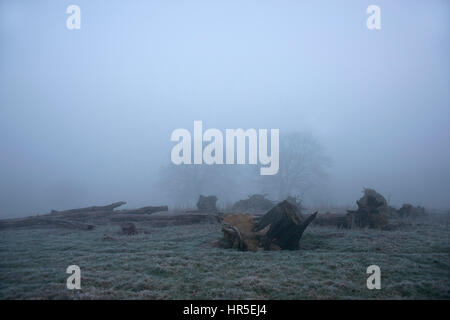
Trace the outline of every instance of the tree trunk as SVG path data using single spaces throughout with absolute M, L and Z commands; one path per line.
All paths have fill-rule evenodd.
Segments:
M 118 212 L 118 213 L 135 214 L 150 214 L 158 212 L 167 211 L 168 211 L 168 206 L 148 206 L 137 209 L 123 210 Z
M 28 227 L 58 227 L 71 229 L 90 230 L 94 228 L 94 225 L 82 223 L 76 221 L 66 220 L 58 218 L 53 218 L 48 215 L 44 216 L 39 216 L 22 218 L 14 219 L 0 220 L 0 230 L 11 229 L 15 228 Z
M 61 213 L 68 213 L 66 214 L 75 213 L 87 212 L 106 211 L 111 211 L 118 207 L 123 205 L 127 203 L 126 202 L 120 201 L 121 202 L 116 202 L 109 205 L 103 206 L 94 206 L 82 208 L 73 209 L 61 211 L 52 210 L 51 212 L 52 214 Z

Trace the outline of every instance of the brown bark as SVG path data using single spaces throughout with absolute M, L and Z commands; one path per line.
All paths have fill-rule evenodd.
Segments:
M 225 248 L 235 248 L 243 251 L 263 249 L 265 250 L 280 249 L 294 250 L 299 248 L 299 242 L 306 227 L 315 219 L 317 212 L 305 218 L 295 206 L 287 201 L 283 201 L 270 210 L 263 216 L 256 221 L 251 215 L 241 215 L 237 214 L 224 217 L 223 229 L 224 237 L 218 241 L 218 245 Z
M 311 215 L 307 218 L 304 218 L 297 210 L 296 206 L 285 200 L 266 213 L 254 229 L 255 232 L 261 231 L 268 226 L 270 226 L 263 239 L 263 246 L 267 251 L 273 243 L 282 249 L 294 250 L 299 248 L 299 242 L 302 235 L 307 226 L 313 221 L 317 214 L 317 212 Z

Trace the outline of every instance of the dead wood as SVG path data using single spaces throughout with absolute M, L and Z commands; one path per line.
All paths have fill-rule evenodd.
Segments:
M 75 221 L 53 218 L 47 216 L 39 216 L 23 218 L 15 219 L 6 219 L 0 221 L 0 230 L 4 230 L 9 229 L 25 227 L 58 227 L 71 229 L 88 230 L 92 230 L 94 227 L 94 225 L 82 223 Z
M 254 251 L 261 249 L 268 250 L 281 249 L 294 250 L 299 248 L 299 242 L 306 227 L 315 219 L 317 212 L 307 217 L 303 216 L 299 211 L 295 205 L 285 200 L 274 207 L 258 220 L 254 220 L 252 215 L 248 214 L 237 214 L 225 216 L 223 220 L 223 230 L 224 237 L 217 242 L 217 245 L 224 248 L 235 248 L 243 251 L 250 250 Z
M 168 211 L 168 206 L 166 205 L 164 206 L 148 206 L 136 209 L 131 209 L 118 211 L 118 213 L 131 214 L 150 214 L 158 212 Z
M 52 210 L 52 212 L 48 214 L 34 216 L 22 218 L 0 220 L 0 230 L 25 227 L 56 227 L 85 230 L 89 230 L 93 228 L 95 224 L 105 224 L 109 223 L 117 216 L 122 216 L 122 222 L 127 222 L 130 220 L 129 216 L 146 216 L 151 213 L 168 210 L 168 206 L 150 206 L 137 209 L 114 211 L 114 209 L 126 203 L 124 202 L 117 202 L 112 204 L 104 206 L 97 206 L 59 211 Z
M 218 211 L 216 205 L 217 200 L 218 200 L 216 196 L 212 195 L 213 196 L 206 196 L 200 195 L 198 201 L 196 205 L 197 207 L 199 212 L 210 212 L 214 213 Z
M 114 214 L 111 218 L 111 222 L 143 222 L 147 223 L 152 226 L 156 227 L 160 227 L 180 225 L 186 225 L 202 223 L 217 223 L 220 221 L 220 217 L 216 215 L 208 214 L 180 214 L 176 215 L 172 214 L 164 215 L 153 215 L 131 214 Z
M 126 202 L 120 201 L 121 202 L 116 202 L 108 205 L 102 206 L 93 206 L 89 207 L 72 209 L 61 211 L 52 210 L 51 213 L 54 214 L 60 213 L 61 214 L 66 214 L 77 213 L 88 212 L 107 211 L 111 211 L 118 207 L 126 204 Z
M 306 218 L 297 211 L 297 207 L 288 201 L 286 200 L 276 206 L 263 216 L 259 223 L 253 230 L 257 232 L 262 230 L 269 225 L 269 228 L 263 239 L 263 246 L 267 251 L 273 243 L 282 249 L 294 250 L 299 248 L 299 241 L 306 227 L 313 221 L 317 214 L 317 212 Z

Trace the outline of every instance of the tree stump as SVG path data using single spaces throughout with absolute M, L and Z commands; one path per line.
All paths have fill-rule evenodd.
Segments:
M 358 208 L 356 211 L 348 210 L 347 219 L 349 228 L 357 227 L 362 228 L 389 229 L 389 222 L 386 216 L 382 213 L 388 208 L 387 203 L 383 196 L 382 196 L 374 190 L 370 189 L 364 189 L 364 194 L 362 198 L 357 202 Z
M 299 242 L 306 227 L 313 221 L 317 214 L 317 212 L 306 218 L 298 211 L 297 207 L 287 201 L 283 201 L 270 210 L 256 223 L 255 220 L 251 214 L 235 214 L 227 216 L 223 219 L 222 227 L 223 237 L 217 243 L 218 246 L 224 248 L 234 248 L 242 251 L 271 250 L 295 250 L 299 248 Z
M 269 228 L 262 240 L 264 249 L 268 250 L 273 243 L 282 249 L 295 250 L 299 248 L 299 242 L 302 235 L 307 226 L 313 221 L 317 214 L 317 212 L 306 218 L 298 212 L 297 207 L 288 201 L 285 200 L 266 213 L 255 227 L 254 230 L 256 232 L 260 231 L 269 226 Z
M 197 204 L 196 203 L 199 212 L 210 212 L 214 213 L 218 211 L 216 207 L 217 197 L 213 195 L 211 196 L 206 196 L 200 195 Z

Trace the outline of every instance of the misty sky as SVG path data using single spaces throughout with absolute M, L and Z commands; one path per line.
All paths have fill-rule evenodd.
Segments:
M 202 120 L 205 128 L 279 128 L 280 132 L 305 131 L 313 133 L 322 143 L 332 161 L 324 200 L 329 204 L 353 205 L 364 187 L 373 187 L 397 206 L 405 202 L 439 208 L 450 208 L 450 64 L 450 2 L 446 0 L 412 1 L 333 1 L 237 1 L 233 0 L 183 1 L 30 1 L 0 0 L 0 217 L 49 212 L 52 208 L 59 209 L 100 204 L 123 200 L 131 207 L 161 203 L 154 185 L 160 167 L 170 163 L 171 133 L 176 128 L 193 129 L 193 120 Z M 382 29 L 377 31 L 366 29 L 366 7 L 371 4 L 380 5 Z M 81 7 L 81 30 L 68 30 L 66 9 L 71 3 Z

